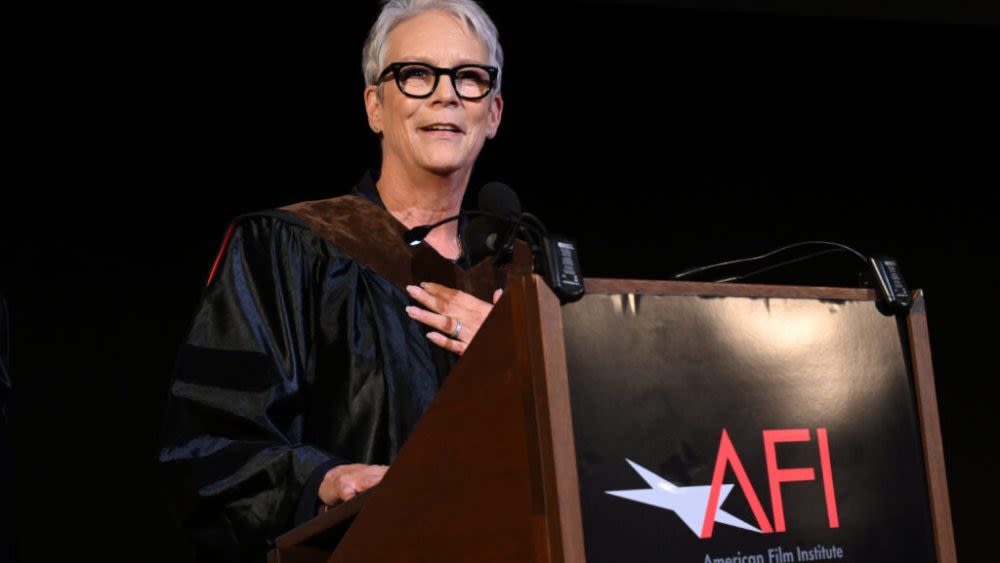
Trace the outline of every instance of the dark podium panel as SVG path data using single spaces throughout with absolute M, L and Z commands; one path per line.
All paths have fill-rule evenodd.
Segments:
M 588 279 L 586 297 L 564 307 L 536 275 L 511 278 L 507 291 L 447 379 L 378 487 L 277 538 L 272 563 L 383 561 L 670 563 L 850 561 L 954 562 L 955 554 L 923 299 L 918 291 L 908 317 L 886 317 L 876 310 L 873 292 L 867 290 Z
M 622 292 L 612 284 L 597 285 L 580 301 L 562 308 L 586 554 L 589 563 L 727 560 L 773 562 L 822 560 L 935 562 L 937 557 L 906 319 L 882 316 L 865 291 L 811 289 L 812 296 L 752 297 L 753 286 L 736 286 L 731 296 L 676 295 L 677 284 L 649 285 L 651 291 Z M 711 499 L 716 510 L 705 522 Z

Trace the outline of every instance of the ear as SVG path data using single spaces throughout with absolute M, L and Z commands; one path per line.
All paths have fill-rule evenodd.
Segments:
M 498 94 L 491 97 L 488 120 L 487 137 L 491 139 L 496 135 L 501 120 L 503 107 L 503 100 L 501 95 Z
M 379 98 L 377 86 L 371 85 L 367 85 L 364 91 L 364 100 L 370 128 L 376 133 L 380 133 L 384 130 L 383 123 L 383 117 L 382 113 L 383 107 L 382 102 Z

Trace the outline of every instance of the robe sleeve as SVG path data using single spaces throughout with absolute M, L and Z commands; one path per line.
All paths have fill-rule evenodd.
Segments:
M 273 538 L 316 513 L 318 484 L 328 468 L 347 461 L 304 441 L 307 388 L 316 366 L 316 328 L 321 298 L 319 277 L 329 275 L 329 256 L 323 257 L 318 239 L 302 226 L 274 216 L 251 216 L 237 220 L 230 228 L 188 334 L 178 353 L 168 398 L 159 459 L 177 516 L 200 555 L 216 560 L 258 560 L 273 546 Z

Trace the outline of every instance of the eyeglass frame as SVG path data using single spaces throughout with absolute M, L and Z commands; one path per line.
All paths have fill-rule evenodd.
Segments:
M 478 64 L 464 64 L 449 68 L 437 67 L 427 63 L 413 61 L 415 62 L 398 62 L 390 63 L 379 75 L 374 85 L 378 86 L 386 81 L 387 76 L 391 73 L 400 92 L 408 97 L 419 99 L 425 99 L 433 95 L 439 85 L 439 81 L 442 74 L 446 74 L 450 77 L 453 89 L 459 98 L 468 101 L 477 101 L 486 97 L 495 89 L 499 71 L 498 67 Z M 421 66 L 430 69 L 434 74 L 434 82 L 429 92 L 423 95 L 415 95 L 407 93 L 403 88 L 400 82 L 399 70 L 404 67 L 413 65 Z M 489 85 L 485 93 L 477 97 L 463 96 L 459 91 L 457 85 L 457 72 L 461 69 L 471 67 L 485 70 L 489 76 Z

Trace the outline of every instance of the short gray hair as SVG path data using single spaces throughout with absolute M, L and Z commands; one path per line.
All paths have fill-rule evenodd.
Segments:
M 499 69 L 494 93 L 499 93 L 502 73 L 503 53 L 500 45 L 496 26 L 480 5 L 473 0 L 387 0 L 369 33 L 363 48 L 362 69 L 367 85 L 373 85 L 386 64 L 385 60 L 389 33 L 398 25 L 408 19 L 427 11 L 440 10 L 455 16 L 480 38 L 487 48 L 490 59 L 489 64 Z

